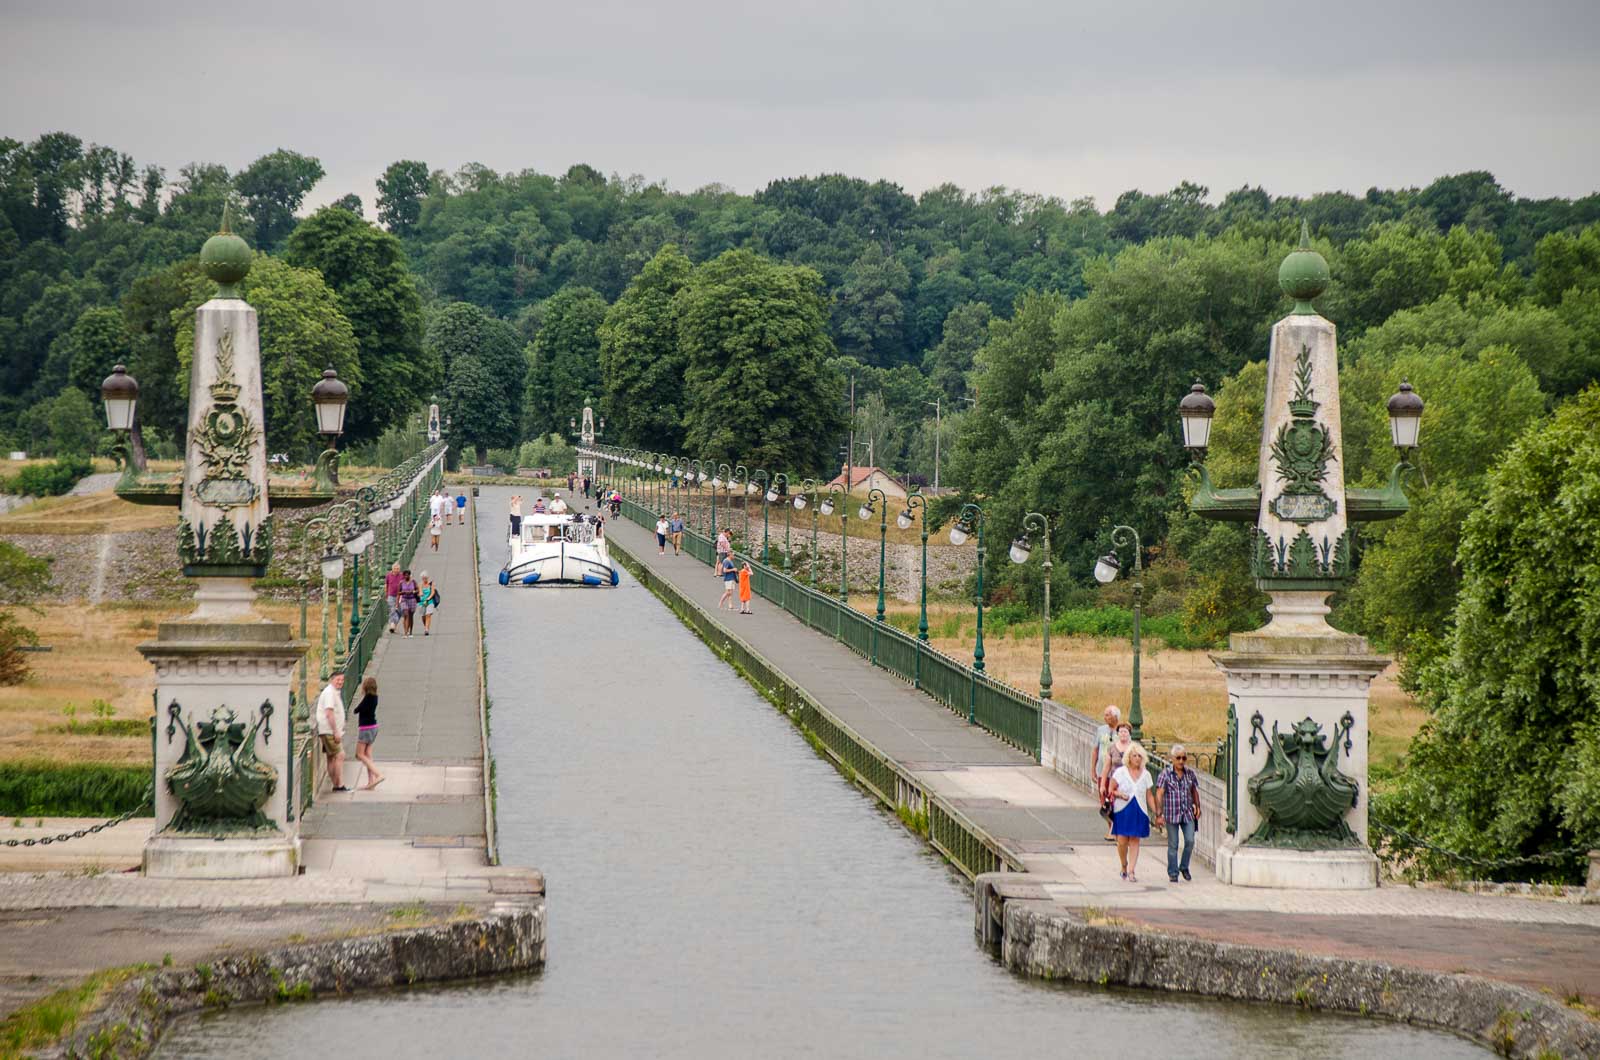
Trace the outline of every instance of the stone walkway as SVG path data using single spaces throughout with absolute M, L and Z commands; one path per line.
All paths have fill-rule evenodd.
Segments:
M 465 525 L 447 525 L 437 554 L 429 550 L 426 535 L 411 565 L 414 576 L 431 574 L 442 600 L 428 636 L 418 615 L 412 636 L 384 633 L 368 672 L 378 680 L 380 729 L 374 756 L 385 783 L 370 791 L 358 789 L 368 778 L 353 756 L 356 731 L 353 713 L 348 722 L 345 779 L 352 792 L 334 794 L 320 765 L 318 799 L 301 824 L 306 871 L 420 889 L 417 898 L 445 898 L 451 882 L 477 880 L 488 863 L 483 795 L 483 756 L 479 712 L 479 633 L 472 517 Z
M 879 750 L 987 832 L 1025 869 L 1005 890 L 1020 897 L 1049 899 L 1069 908 L 1093 907 L 1163 928 L 1304 950 L 1407 961 L 1405 940 L 1419 932 L 1428 940 L 1412 959 L 1420 966 L 1481 973 L 1529 983 L 1527 962 L 1490 956 L 1519 949 L 1561 962 L 1549 972 L 1559 983 L 1587 983 L 1586 996 L 1600 981 L 1600 904 L 1506 896 L 1478 896 L 1439 887 L 1386 886 L 1370 891 L 1265 890 L 1228 887 L 1197 862 L 1192 883 L 1168 884 L 1165 872 L 1165 838 L 1157 832 L 1144 846 L 1137 885 L 1121 880 L 1114 845 L 1103 840 L 1104 826 L 1092 796 L 827 637 L 817 633 L 758 596 L 752 617 L 715 609 L 722 585 L 706 566 L 689 556 L 657 555 L 652 532 L 622 519 L 607 524 L 611 540 L 707 611 Z M 1465 921 L 1460 931 L 1433 931 L 1435 924 Z

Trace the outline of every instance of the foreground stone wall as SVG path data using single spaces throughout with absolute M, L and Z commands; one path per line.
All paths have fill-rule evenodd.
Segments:
M 1378 962 L 1335 958 L 1231 944 L 1091 922 L 1048 901 L 1011 900 L 1004 903 L 1000 959 L 1012 971 L 1042 978 L 1173 991 L 1387 1018 L 1462 1034 L 1510 1057 L 1600 1057 L 1600 1023 L 1548 996 L 1517 986 L 1469 975 L 1433 973 Z
M 190 1013 L 248 1003 L 280 1003 L 430 982 L 457 981 L 534 970 L 545 961 L 545 909 L 542 899 L 531 905 L 506 906 L 482 915 L 441 924 L 350 939 L 292 945 L 262 953 L 222 957 L 211 963 L 136 975 L 115 990 L 104 1005 L 54 1048 L 34 1054 L 43 1057 L 117 1056 L 142 1057 L 153 1052 L 163 1029 L 174 1019 Z

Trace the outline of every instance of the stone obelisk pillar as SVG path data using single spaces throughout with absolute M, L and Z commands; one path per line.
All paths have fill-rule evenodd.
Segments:
M 225 226 L 202 250 L 201 261 L 208 276 L 219 284 L 218 295 L 197 309 L 178 540 L 184 575 L 196 579 L 196 612 L 183 619 L 160 624 L 157 639 L 139 646 L 157 671 L 155 830 L 144 851 L 144 870 L 151 876 L 210 878 L 285 876 L 299 871 L 299 844 L 292 758 L 293 726 L 289 700 L 290 678 L 306 646 L 292 638 L 287 623 L 267 622 L 254 612 L 251 580 L 265 575 L 272 550 L 257 317 L 238 289 L 250 268 L 251 250 Z
M 1237 818 L 1233 833 L 1217 852 L 1218 877 L 1235 885 L 1349 889 L 1377 886 L 1377 862 L 1367 845 L 1368 694 L 1371 682 L 1390 661 L 1373 654 L 1364 638 L 1339 632 L 1327 624 L 1327 598 L 1349 580 L 1352 542 L 1344 474 L 1335 327 L 1310 305 L 1328 282 L 1326 262 L 1304 241 L 1280 269 L 1280 283 L 1297 304 L 1272 330 L 1259 465 L 1260 496 L 1251 562 L 1257 586 L 1270 595 L 1270 622 L 1261 630 L 1231 636 L 1229 651 L 1212 657 L 1226 677 L 1236 733 L 1232 796 Z

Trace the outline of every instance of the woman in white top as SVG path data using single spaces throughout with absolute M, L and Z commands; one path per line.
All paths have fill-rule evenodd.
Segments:
M 1136 868 L 1141 840 L 1149 836 L 1152 813 L 1141 802 L 1141 796 L 1148 801 L 1153 782 L 1149 773 L 1147 754 L 1140 744 L 1132 743 L 1125 752 L 1123 762 L 1112 774 L 1111 783 L 1115 796 L 1112 830 L 1117 839 L 1118 852 L 1122 867 L 1122 879 L 1136 883 Z
M 658 554 L 665 555 L 665 547 L 670 526 L 666 517 L 662 515 L 655 524 L 655 532 L 658 544 Z

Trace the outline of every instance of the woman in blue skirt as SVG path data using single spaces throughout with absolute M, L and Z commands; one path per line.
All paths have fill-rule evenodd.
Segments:
M 1124 763 L 1112 773 L 1111 783 L 1115 796 L 1112 826 L 1122 867 L 1122 878 L 1130 882 L 1137 882 L 1136 869 L 1141 840 L 1150 834 L 1151 814 L 1140 798 L 1148 799 L 1153 783 L 1149 773 L 1147 754 L 1139 743 L 1132 743 L 1124 753 Z

